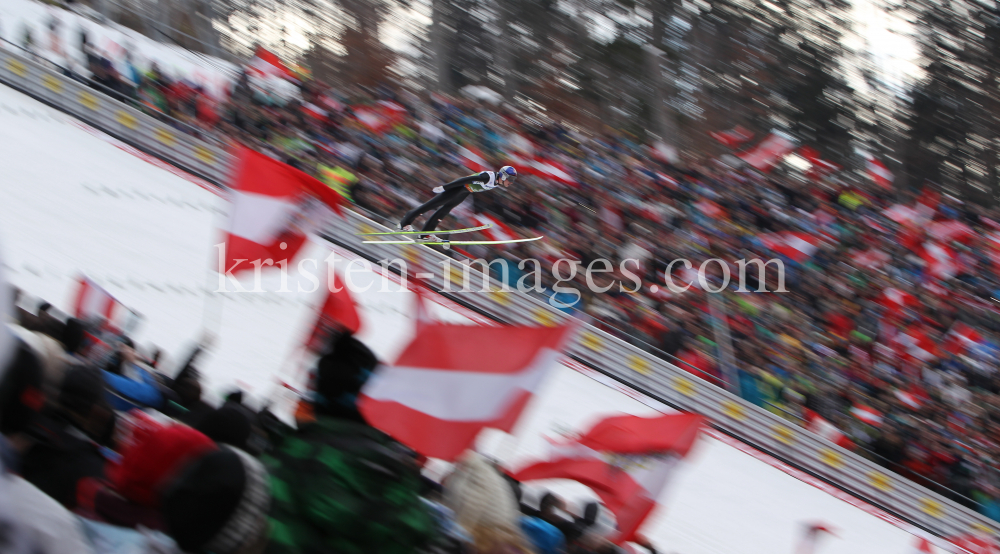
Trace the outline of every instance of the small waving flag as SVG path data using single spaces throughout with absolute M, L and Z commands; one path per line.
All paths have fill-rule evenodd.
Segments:
M 611 540 L 619 544 L 633 539 L 643 522 L 656 506 L 657 501 L 673 474 L 677 461 L 687 455 L 699 436 L 705 417 L 694 414 L 669 414 L 650 418 L 628 415 L 613 416 L 602 420 L 576 441 L 564 444 L 554 444 L 547 460 L 537 462 L 519 470 L 512 476 L 519 481 L 560 478 L 574 480 L 591 488 L 616 517 L 619 532 Z

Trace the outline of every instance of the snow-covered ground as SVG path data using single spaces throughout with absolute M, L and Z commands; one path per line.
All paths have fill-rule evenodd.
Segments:
M 81 129 L 64 115 L 0 85 L 0 239 L 10 280 L 30 293 L 66 309 L 74 280 L 81 272 L 94 278 L 126 304 L 146 316 L 136 338 L 140 345 L 154 343 L 179 357 L 205 326 L 218 334 L 217 344 L 203 365 L 211 398 L 237 383 L 259 397 L 273 396 L 278 380 L 298 383 L 296 351 L 319 295 L 293 292 L 206 294 L 219 286 L 217 276 L 209 270 L 216 223 L 226 203 L 219 196 Z M 906 529 L 873 515 L 792 476 L 764 458 L 751 456 L 721 439 L 705 437 L 681 469 L 645 532 L 664 552 L 682 554 L 792 554 L 805 522 L 821 522 L 837 530 L 837 537 L 827 541 L 816 551 L 823 554 L 903 554 L 912 551 L 913 537 Z M 545 438 L 585 427 L 603 414 L 652 412 L 652 407 L 568 367 L 559 367 L 526 414 L 513 437 L 497 433 L 483 434 L 479 448 L 514 468 L 545 451 Z M 373 287 L 356 295 L 364 322 L 361 337 L 384 359 L 392 360 L 412 334 L 412 294 L 374 273 L 360 273 L 354 283 Z M 435 304 L 431 315 L 449 321 L 470 322 L 459 310 Z M 554 486 L 572 498 L 587 494 L 583 488 L 562 482 Z M 314 244 L 306 255 L 322 260 L 330 253 L 329 246 Z M 289 276 L 289 289 L 296 290 L 301 276 Z M 277 291 L 277 281 L 266 279 L 264 289 Z

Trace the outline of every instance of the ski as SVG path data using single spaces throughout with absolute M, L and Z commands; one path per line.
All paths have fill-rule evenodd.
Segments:
M 530 238 L 494 241 L 437 241 L 429 242 L 408 240 L 406 241 L 363 241 L 363 243 L 370 244 L 404 244 L 427 245 L 492 245 L 518 243 L 536 241 L 542 239 L 542 236 Z
M 401 231 L 385 232 L 359 233 L 355 236 L 373 236 L 396 235 L 407 235 L 430 234 L 454 234 L 465 233 L 483 230 L 491 228 L 493 224 L 487 224 L 482 226 L 452 230 L 435 230 L 431 232 L 425 231 Z

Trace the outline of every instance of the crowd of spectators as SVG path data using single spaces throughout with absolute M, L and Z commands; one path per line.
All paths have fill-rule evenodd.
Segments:
M 595 277 L 598 286 L 622 282 L 603 293 L 591 291 L 581 270 L 568 285 L 580 294 L 557 291 L 553 271 L 543 271 L 545 292 L 569 311 L 587 312 L 606 331 L 677 363 L 682 368 L 740 394 L 745 399 L 794 422 L 819 429 L 829 422 L 838 431 L 827 437 L 995 519 L 1000 519 L 1000 377 L 997 372 L 997 280 L 1000 213 L 943 194 L 933 182 L 908 190 L 882 186 L 849 171 L 826 176 L 785 170 L 766 174 L 731 162 L 682 156 L 678 160 L 628 134 L 611 129 L 582 129 L 539 113 L 465 97 L 419 95 L 399 87 L 328 86 L 310 79 L 299 83 L 299 97 L 283 100 L 256 87 L 246 72 L 235 77 L 228 97 L 208 99 L 194 84 L 171 80 L 155 68 L 129 76 L 99 69 L 107 63 L 91 62 L 92 78 L 141 99 L 149 111 L 175 118 L 220 140 L 238 142 L 288 162 L 330 183 L 360 210 L 391 225 L 430 196 L 433 187 L 480 168 L 468 153 L 484 159 L 489 170 L 512 162 L 523 174 L 513 188 L 474 196 L 441 227 L 471 227 L 473 214 L 488 214 L 520 236 L 544 236 L 546 240 L 516 247 L 474 247 L 451 255 L 509 260 L 509 281 L 518 281 L 518 260 L 576 260 L 583 269 L 596 260 L 609 260 L 614 271 Z M 697 282 L 685 293 L 671 293 L 662 282 L 672 260 L 684 258 L 697 267 L 708 258 L 722 259 L 735 277 L 738 259 L 782 260 L 786 292 L 759 292 L 760 283 L 774 291 L 782 284 L 771 265 L 763 284 L 750 272 L 746 291 L 738 291 L 736 279 L 718 296 L 720 312 Z M 559 165 L 570 178 L 549 179 L 516 162 L 539 159 Z M 692 272 L 675 263 L 671 275 L 679 283 L 693 283 Z M 629 270 L 642 278 L 638 291 L 620 263 L 628 259 L 638 260 Z M 712 263 L 713 280 L 721 276 L 721 265 Z M 727 327 L 728 341 L 716 332 Z
M 420 471 L 426 460 L 365 422 L 354 402 L 378 360 L 364 344 L 348 334 L 331 336 L 315 364 L 310 396 L 300 398 L 293 425 L 286 424 L 267 408 L 251 409 L 237 389 L 216 407 L 202 399 L 197 359 L 212 341 L 202 341 L 174 367 L 164 367 L 161 354 L 143 355 L 125 335 L 103 323 L 67 319 L 45 304 L 35 313 L 19 308 L 14 320 L 0 324 L 0 453 L 0 551 L 11 554 L 191 554 L 336 552 L 340 553 L 587 554 L 619 551 L 608 539 L 615 531 L 613 518 L 597 503 L 583 503 L 574 517 L 557 496 L 529 488 L 536 498 L 522 501 L 522 488 L 491 460 L 469 451 L 440 483 Z

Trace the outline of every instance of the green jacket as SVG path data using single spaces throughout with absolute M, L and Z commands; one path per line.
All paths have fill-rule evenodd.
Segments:
M 410 554 L 430 541 L 434 532 L 433 517 L 419 497 L 421 485 L 418 469 L 409 453 L 398 443 L 375 428 L 348 420 L 320 417 L 316 422 L 304 425 L 297 431 L 283 439 L 273 452 L 262 459 L 272 477 L 271 537 L 266 552 L 270 554 L 303 554 L 320 553 L 353 554 Z

